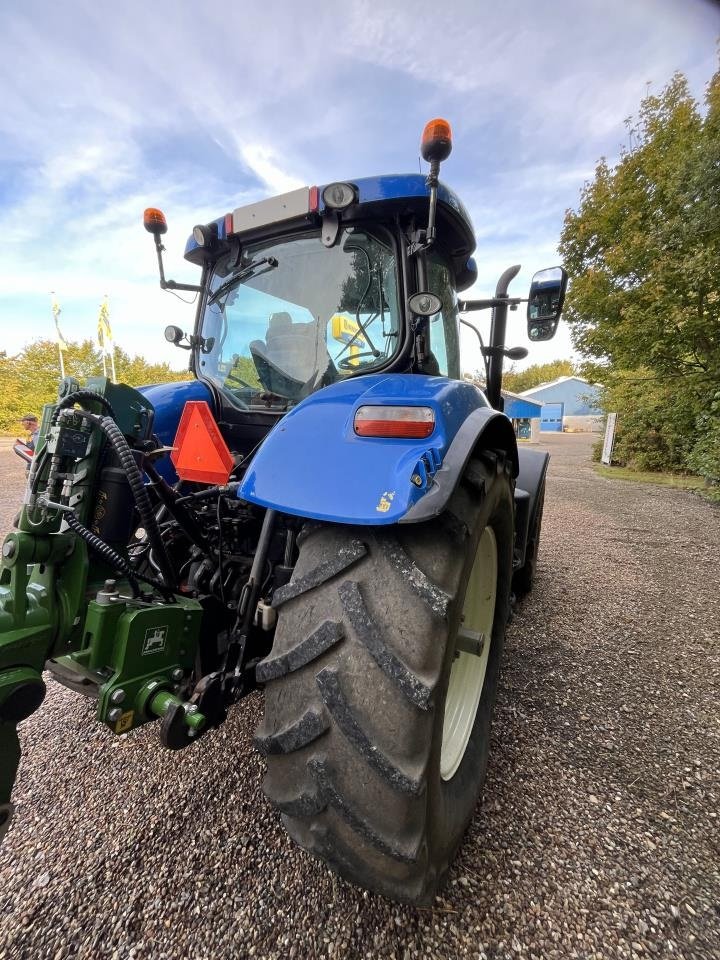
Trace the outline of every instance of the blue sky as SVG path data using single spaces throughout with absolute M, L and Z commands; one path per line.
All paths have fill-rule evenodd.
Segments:
M 167 275 L 192 283 L 196 270 L 181 258 L 190 229 L 239 205 L 304 184 L 418 169 L 418 141 L 425 120 L 440 114 L 454 125 L 454 149 L 442 177 L 457 190 L 472 214 L 478 240 L 479 283 L 469 296 L 491 293 L 500 272 L 512 262 L 524 267 L 511 292 L 524 295 L 534 270 L 558 262 L 556 247 L 565 209 L 575 204 L 600 155 L 615 159 L 626 138 L 624 123 L 648 89 L 659 91 L 676 69 L 685 72 L 698 98 L 716 67 L 720 7 L 709 0 L 492 0 L 299 2 L 268 0 L 260 4 L 202 4 L 187 2 L 27 1 L 4 7 L 0 40 L 0 228 L 4 251 L 0 265 L 0 348 L 16 353 L 28 340 L 53 335 L 49 292 L 54 289 L 62 307 L 61 325 L 67 338 L 94 336 L 99 302 L 109 294 L 114 337 L 127 350 L 182 366 L 187 358 L 163 340 L 165 324 L 192 325 L 193 309 L 158 288 L 153 242 L 140 223 L 145 206 L 162 206 L 169 219 Z M 563 326 L 554 342 L 532 346 L 528 364 L 571 354 Z M 477 369 L 480 360 L 472 332 L 463 332 L 464 369 Z M 521 313 L 516 313 L 511 343 L 526 344 Z

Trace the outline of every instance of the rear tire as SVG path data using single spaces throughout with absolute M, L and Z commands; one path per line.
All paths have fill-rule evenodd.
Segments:
M 442 517 L 427 523 L 388 528 L 315 525 L 306 530 L 291 583 L 277 591 L 273 601 L 279 612 L 272 655 L 258 665 L 257 679 L 266 683 L 265 718 L 255 737 L 258 748 L 268 756 L 264 789 L 294 840 L 353 883 L 395 899 L 417 904 L 431 902 L 472 816 L 485 778 L 490 728 L 508 612 L 512 570 L 513 502 L 509 469 L 503 457 L 490 454 L 472 462 Z M 463 611 L 476 638 L 484 615 L 490 635 L 484 645 L 484 677 L 476 654 L 455 653 Z M 475 664 L 475 681 L 466 677 Z

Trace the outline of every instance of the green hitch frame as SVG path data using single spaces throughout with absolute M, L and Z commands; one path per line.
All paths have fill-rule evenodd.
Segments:
M 56 404 L 45 407 L 25 501 L 16 528 L 5 538 L 0 566 L 0 841 L 12 818 L 11 794 L 21 754 L 16 727 L 42 704 L 46 689 L 42 673 L 47 665 L 60 681 L 97 696 L 97 718 L 118 734 L 160 717 L 163 743 L 171 747 L 187 746 L 205 727 L 205 716 L 185 700 L 196 661 L 203 609 L 197 601 L 178 595 L 171 599 L 148 595 L 132 596 L 128 582 L 112 580 L 114 572 L 108 561 L 93 553 L 89 558 L 87 543 L 63 523 L 64 511 L 71 511 L 82 526 L 92 528 L 99 471 L 108 442 L 101 428 L 90 418 L 66 410 L 58 417 Z M 107 413 L 108 404 L 124 437 L 132 446 L 149 439 L 154 412 L 147 400 L 135 389 L 95 377 L 85 386 L 81 404 L 90 413 Z M 61 399 L 77 391 L 80 384 L 68 378 L 60 386 Z M 87 390 L 105 399 L 96 402 Z

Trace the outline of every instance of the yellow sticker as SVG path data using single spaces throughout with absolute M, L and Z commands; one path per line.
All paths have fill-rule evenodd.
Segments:
M 395 491 L 386 492 L 386 491 L 382 494 L 375 511 L 384 513 L 390 510 L 395 494 Z
M 118 721 L 116 722 L 115 729 L 116 734 L 121 734 L 132 728 L 134 716 L 134 711 L 130 710 L 123 713 Z

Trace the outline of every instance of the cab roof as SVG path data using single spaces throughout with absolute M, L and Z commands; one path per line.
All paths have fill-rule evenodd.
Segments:
M 249 240 L 291 227 L 317 222 L 329 209 L 325 207 L 322 197 L 324 185 L 297 190 L 242 207 L 214 221 L 221 242 L 233 236 Z M 343 214 L 343 220 L 367 217 L 381 219 L 402 215 L 416 215 L 421 227 L 428 210 L 429 189 L 424 175 L 418 173 L 376 176 L 347 181 L 355 188 L 357 200 Z M 458 281 L 464 276 L 468 268 L 468 260 L 476 247 L 472 222 L 465 207 L 455 192 L 442 182 L 438 185 L 437 230 L 438 242 L 452 260 Z M 195 263 L 202 263 L 207 255 L 191 235 L 186 244 L 185 259 Z

